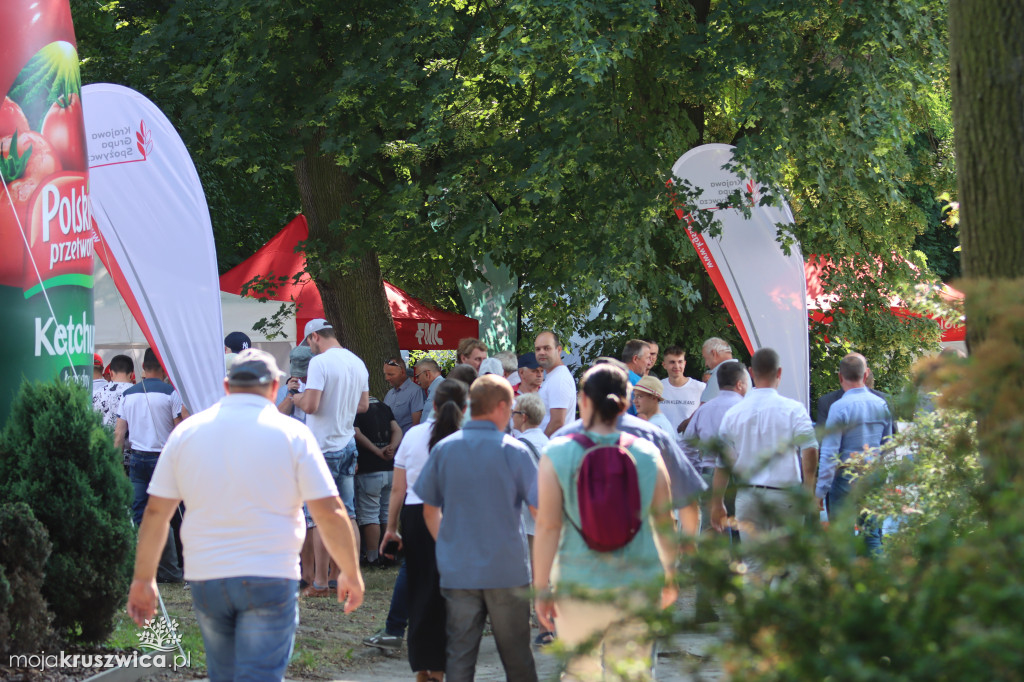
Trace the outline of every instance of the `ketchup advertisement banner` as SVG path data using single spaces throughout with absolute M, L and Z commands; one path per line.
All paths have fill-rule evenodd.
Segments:
M 4 311 L 0 348 L 0 423 L 7 416 L 11 399 L 24 379 L 46 381 L 59 378 L 90 384 L 94 340 L 93 305 L 93 234 L 90 213 L 87 155 L 78 57 L 69 0 L 3 0 L 0 4 L 0 92 L 5 94 L 0 110 L 0 247 L 0 310 Z

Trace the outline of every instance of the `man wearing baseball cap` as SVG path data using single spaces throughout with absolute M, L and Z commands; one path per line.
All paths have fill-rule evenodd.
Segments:
M 341 498 L 350 516 L 357 537 L 354 478 L 357 461 L 354 421 L 356 414 L 366 412 L 369 405 L 369 373 L 362 360 L 339 343 L 334 327 L 324 319 L 316 318 L 305 324 L 304 336 L 313 354 L 308 366 L 305 389 L 299 393 L 300 384 L 297 378 L 289 378 L 288 385 L 294 405 L 306 413 L 306 424 L 313 433 L 335 480 Z M 308 596 L 324 596 L 328 586 L 314 584 L 307 588 Z M 315 544 L 316 562 L 327 561 L 326 548 Z
M 544 379 L 544 371 L 537 360 L 534 351 L 518 356 L 517 360 L 520 382 L 515 388 L 515 394 L 534 393 L 539 391 Z
M 656 377 L 648 375 L 641 378 L 633 387 L 633 401 L 639 417 L 664 430 L 666 434 L 674 438 L 675 432 L 668 419 L 660 410 L 660 404 L 663 398 L 663 385 Z
M 103 376 L 104 366 L 104 362 L 102 358 L 99 354 L 94 354 L 93 373 L 92 393 L 94 409 L 96 409 L 97 397 L 108 382 Z
M 282 679 L 291 654 L 298 621 L 299 552 L 303 534 L 302 504 L 305 500 L 331 555 L 342 569 L 336 594 L 349 613 L 361 604 L 364 590 L 353 533 L 336 487 L 313 434 L 304 424 L 279 413 L 273 403 L 282 376 L 271 354 L 249 348 L 239 353 L 225 377 L 226 396 L 212 407 L 193 416 L 173 432 L 159 458 L 148 490 L 150 497 L 141 526 L 127 612 L 140 626 L 155 616 L 157 602 L 156 569 L 170 519 L 182 499 L 189 509 L 183 523 L 186 573 L 206 651 L 206 662 L 211 679 Z

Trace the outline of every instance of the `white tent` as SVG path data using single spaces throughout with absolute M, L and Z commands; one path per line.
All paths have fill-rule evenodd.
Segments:
M 135 359 L 137 372 L 140 377 L 142 356 L 148 344 L 143 334 L 100 259 L 96 256 L 94 277 L 95 325 L 95 352 L 102 356 L 106 365 L 116 354 L 127 354 Z M 224 334 L 234 331 L 241 331 L 248 335 L 254 346 L 265 350 L 274 355 L 282 369 L 287 371 L 288 359 L 291 343 L 280 338 L 272 341 L 252 328 L 262 318 L 269 317 L 279 310 L 282 303 L 274 301 L 264 302 L 228 293 L 220 292 Z

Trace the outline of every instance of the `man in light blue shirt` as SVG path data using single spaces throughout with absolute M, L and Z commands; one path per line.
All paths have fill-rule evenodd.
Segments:
M 893 421 L 886 401 L 870 392 L 865 383 L 867 368 L 865 357 L 852 352 L 842 359 L 839 370 L 840 382 L 845 393 L 830 408 L 826 425 L 826 432 L 821 445 L 816 497 L 826 501 L 830 518 L 842 507 L 843 501 L 850 491 L 853 478 L 844 465 L 851 453 L 877 449 L 893 432 Z M 872 523 L 870 518 L 863 518 L 860 523 L 868 550 L 875 554 L 881 550 L 881 528 Z
M 407 376 L 405 361 L 400 357 L 392 357 L 385 362 L 383 370 L 387 382 L 392 387 L 387 393 L 383 401 L 391 410 L 403 433 L 407 432 L 412 426 L 419 424 L 424 408 L 424 392 Z
M 434 412 L 434 398 L 437 388 L 444 380 L 437 362 L 429 358 L 421 358 L 415 366 L 414 380 L 426 393 L 420 423 L 424 423 L 430 419 Z
M 423 518 L 435 540 L 438 571 L 447 610 L 447 679 L 451 682 L 469 682 L 473 680 L 485 618 L 489 616 L 507 679 L 516 682 L 537 682 L 537 673 L 531 649 L 529 586 L 531 580 L 528 547 L 521 516 L 524 505 L 537 508 L 537 462 L 524 445 L 505 433 L 511 414 L 514 394 L 508 381 L 496 375 L 485 375 L 474 381 L 470 389 L 473 416 L 460 430 L 437 443 L 413 488 L 424 503 Z

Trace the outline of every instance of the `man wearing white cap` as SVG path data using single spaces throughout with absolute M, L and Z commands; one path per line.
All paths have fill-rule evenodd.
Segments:
M 354 501 L 354 479 L 357 457 L 354 422 L 356 414 L 366 412 L 369 405 L 368 369 L 360 358 L 340 345 L 333 327 L 325 319 L 319 318 L 306 323 L 305 338 L 313 354 L 308 366 L 305 390 L 299 392 L 299 379 L 289 379 L 288 386 L 294 404 L 306 413 L 306 424 L 314 434 L 337 484 L 339 494 L 347 509 L 357 538 L 358 531 Z M 326 560 L 326 553 L 321 550 L 315 560 Z M 314 586 L 316 590 L 325 591 L 327 586 Z
M 154 617 L 157 605 L 156 568 L 167 534 L 169 521 L 182 499 L 189 508 L 182 525 L 187 574 L 206 651 L 206 663 L 211 679 L 282 679 L 292 653 L 299 612 L 296 596 L 299 578 L 298 556 L 303 532 L 302 502 L 306 500 L 333 558 L 343 568 L 336 595 L 349 613 L 361 604 L 364 590 L 354 539 L 334 482 L 311 431 L 300 422 L 279 413 L 273 403 L 281 376 L 273 357 L 264 351 L 249 348 L 238 354 L 225 379 L 226 395 L 214 406 L 191 417 L 171 434 L 156 464 L 148 490 L 149 498 L 140 530 L 134 574 L 128 601 L 128 613 L 139 626 Z

